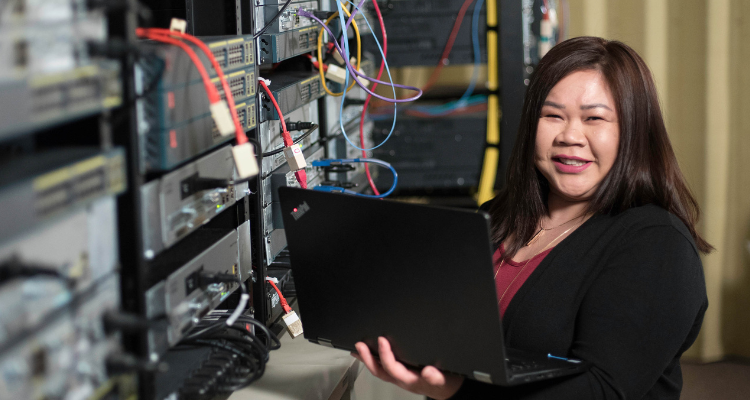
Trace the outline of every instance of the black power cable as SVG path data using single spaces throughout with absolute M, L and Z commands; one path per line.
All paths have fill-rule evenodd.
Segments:
M 286 2 L 281 9 L 260 31 L 253 35 L 253 39 L 256 39 L 265 33 L 276 21 L 286 10 L 290 4 L 291 4 L 292 0 L 287 0 Z M 274 4 L 277 5 L 279 4 Z
M 289 126 L 294 126 L 300 129 L 305 129 L 299 126 L 302 124 L 310 124 L 309 129 L 303 134 L 295 140 L 294 139 L 293 144 L 297 144 L 299 143 L 310 135 L 316 130 L 320 127 L 316 124 L 304 123 L 292 123 L 288 124 L 288 130 L 292 131 L 293 130 L 299 130 L 297 129 L 289 128 Z M 267 152 L 262 153 L 262 157 L 266 157 L 274 155 L 283 152 L 285 148 L 281 148 Z

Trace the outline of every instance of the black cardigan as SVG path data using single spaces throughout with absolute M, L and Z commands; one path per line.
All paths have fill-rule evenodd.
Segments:
M 616 216 L 598 215 L 591 218 L 552 250 L 514 296 L 504 316 L 503 323 L 507 347 L 517 348 L 586 360 L 593 366 L 584 374 L 508 388 L 467 380 L 453 399 L 679 399 L 682 386 L 682 376 L 679 361 L 681 355 L 696 339 L 708 304 L 702 266 L 698 251 L 688 230 L 678 218 L 656 205 L 633 208 Z

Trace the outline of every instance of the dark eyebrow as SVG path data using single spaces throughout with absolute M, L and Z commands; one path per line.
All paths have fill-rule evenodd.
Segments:
M 551 101 L 545 101 L 543 104 L 543 106 L 549 106 L 560 109 L 565 109 L 565 106 L 561 104 L 556 103 Z
M 604 104 L 598 103 L 597 104 L 583 105 L 580 107 L 582 111 L 583 110 L 588 110 L 596 108 L 604 108 L 608 110 L 613 111 L 611 108 Z

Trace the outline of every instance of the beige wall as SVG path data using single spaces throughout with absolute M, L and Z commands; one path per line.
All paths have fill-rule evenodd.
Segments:
M 750 357 L 750 41 L 750 0 L 570 0 L 570 36 L 594 35 L 625 42 L 638 51 L 648 62 L 655 76 L 670 135 L 682 169 L 704 212 L 701 231 L 717 250 L 704 258 L 710 304 L 701 337 L 688 355 L 710 361 L 729 355 Z

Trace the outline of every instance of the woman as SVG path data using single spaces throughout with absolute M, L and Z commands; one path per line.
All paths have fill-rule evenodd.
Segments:
M 699 253 L 711 251 L 711 246 L 695 231 L 700 209 L 683 180 L 666 132 L 653 80 L 645 63 L 631 48 L 619 42 L 582 36 L 558 44 L 541 60 L 527 90 L 519 133 L 508 170 L 506 190 L 483 208 L 490 212 L 496 244 L 495 273 L 498 300 L 508 347 L 572 357 L 588 361 L 592 367 L 584 374 L 509 388 L 494 386 L 442 373 L 432 366 L 413 372 L 395 360 L 387 340 L 379 338 L 380 363 L 375 360 L 364 343 L 357 343 L 357 356 L 375 376 L 411 391 L 439 399 L 507 399 L 679 399 L 682 383 L 679 359 L 698 334 L 707 305 L 704 280 Z

